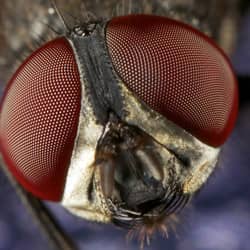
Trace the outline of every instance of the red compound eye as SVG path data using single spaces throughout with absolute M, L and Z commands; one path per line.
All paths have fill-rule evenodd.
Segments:
M 143 15 L 129 15 L 131 16 L 118 17 L 111 20 L 107 25 L 106 34 L 107 45 L 115 68 L 117 72 L 129 88 L 142 100 L 153 109 L 174 122 L 195 136 L 202 141 L 213 146 L 219 146 L 225 141 L 232 129 L 236 118 L 238 103 L 238 94 L 236 82 L 232 69 L 228 60 L 222 51 L 209 38 L 185 24 L 162 17 Z
M 41 198 L 56 201 L 60 200 L 63 191 L 66 174 L 72 151 L 76 134 L 80 109 L 81 90 L 79 74 L 72 50 L 66 39 L 59 38 L 46 44 L 36 51 L 25 61 L 14 75 L 10 81 L 1 104 L 0 129 L 0 139 L 1 151 L 6 162 L 10 170 L 23 186 L 31 192 Z

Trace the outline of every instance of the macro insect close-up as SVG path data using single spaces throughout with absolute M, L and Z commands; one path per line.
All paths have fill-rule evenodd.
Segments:
M 139 1 L 106 0 L 108 1 L 22 0 L 18 1 L 4 1 L 0 13 L 1 40 L 0 49 L 0 87 L 1 92 L 0 111 L 1 188 L 0 195 L 3 203 L 0 214 L 0 249 L 179 249 L 248 250 L 247 237 L 250 229 L 249 172 L 248 162 L 250 156 L 247 144 L 249 137 L 249 90 L 250 70 L 244 50 L 250 50 L 250 14 L 248 1 L 143 0 Z

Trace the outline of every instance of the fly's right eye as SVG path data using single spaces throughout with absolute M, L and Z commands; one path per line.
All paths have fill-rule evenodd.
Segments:
M 44 45 L 28 57 L 22 64 L 11 79 L 8 85 L 1 104 L 0 129 L 0 143 L 3 156 L 11 172 L 25 188 L 37 196 L 44 199 L 60 201 L 62 195 L 66 176 L 77 130 L 80 109 L 81 97 L 81 89 L 79 73 L 72 49 L 65 38 L 59 38 Z

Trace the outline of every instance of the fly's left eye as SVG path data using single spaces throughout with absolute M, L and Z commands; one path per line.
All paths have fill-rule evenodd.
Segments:
M 132 15 L 113 18 L 107 26 L 106 33 L 107 44 L 114 67 L 125 83 L 133 93 L 143 101 L 151 108 L 160 113 L 168 119 L 174 122 L 208 145 L 219 146 L 224 143 L 231 131 L 235 122 L 237 111 L 237 87 L 235 77 L 229 62 L 225 55 L 215 44 L 212 40 L 189 26 L 179 22 L 163 17 L 144 15 Z
M 3 156 L 9 168 L 12 173 L 26 189 L 41 198 L 49 200 L 60 200 L 63 191 L 66 174 L 72 151 L 77 128 L 80 109 L 81 88 L 78 70 L 71 47 L 65 38 L 59 38 L 46 44 L 36 51 L 28 58 L 24 62 L 14 75 L 10 81 L 1 104 L 0 129 L 0 143 Z

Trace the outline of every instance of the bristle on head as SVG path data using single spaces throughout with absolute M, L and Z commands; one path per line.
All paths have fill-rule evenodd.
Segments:
M 134 225 L 129 231 L 126 237 L 128 241 L 130 241 L 135 238 L 137 238 L 140 243 L 140 250 L 144 249 L 145 245 L 149 246 L 152 238 L 157 232 L 161 234 L 163 238 L 168 238 L 169 229 L 170 229 L 175 232 L 176 225 L 179 221 L 178 216 L 177 218 L 176 214 L 167 215 L 167 216 L 164 214 L 160 216 L 147 216 L 143 217 L 143 221 L 139 224 Z

